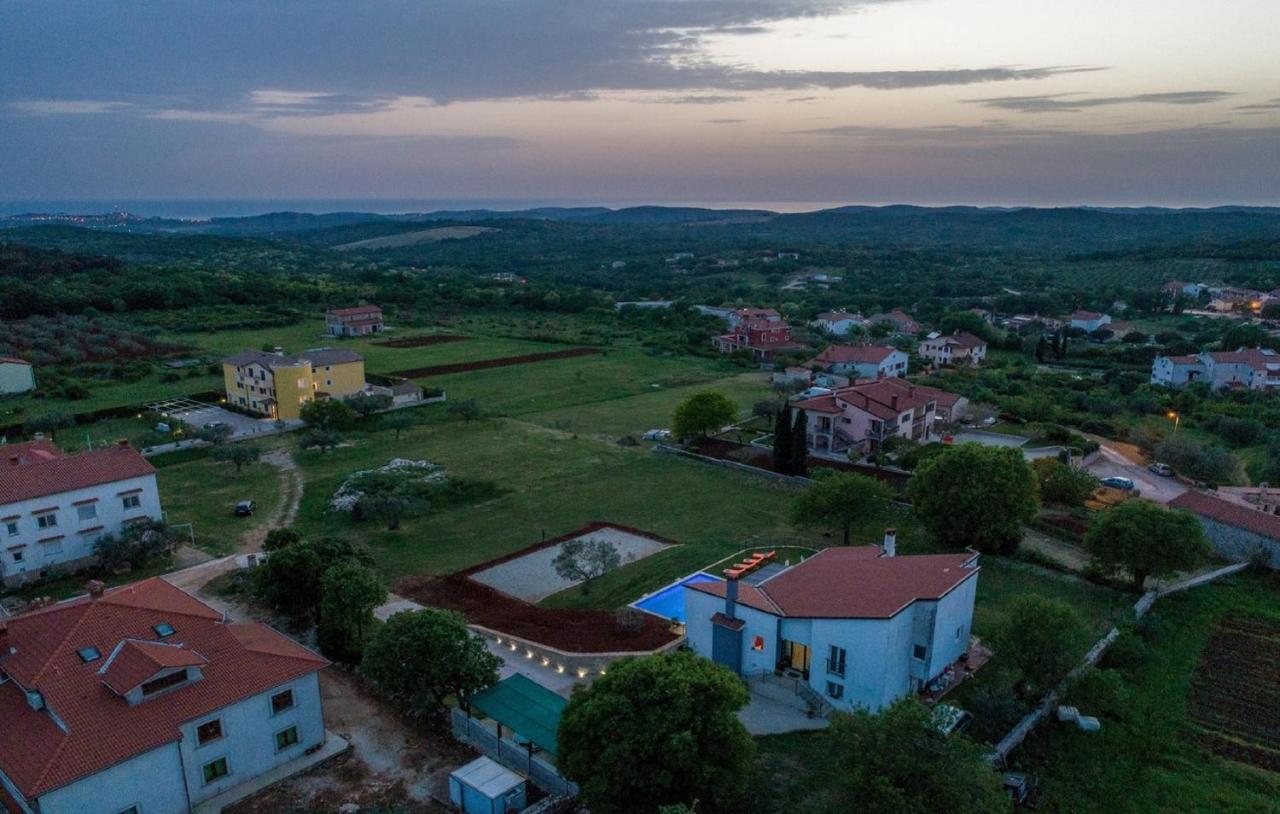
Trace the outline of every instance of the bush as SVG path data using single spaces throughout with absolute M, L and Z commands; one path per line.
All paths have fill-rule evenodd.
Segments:
M 1118 670 L 1104 669 L 1089 667 L 1070 686 L 1065 698 L 1067 704 L 1078 707 L 1082 714 L 1103 716 L 1114 719 L 1122 719 L 1126 717 L 1131 690 L 1126 684 L 1122 675 Z
M 1214 486 L 1233 483 L 1239 479 L 1241 467 L 1239 460 L 1224 450 L 1197 442 L 1184 437 L 1171 437 L 1158 444 L 1155 448 L 1155 455 L 1157 459 L 1168 464 L 1180 473 L 1196 480 L 1206 482 Z
M 1041 497 L 1044 501 L 1065 506 L 1081 506 L 1092 494 L 1097 487 L 1099 480 L 1085 470 L 1076 468 L 1052 458 L 1043 458 L 1033 462 L 1032 467 L 1036 474 Z

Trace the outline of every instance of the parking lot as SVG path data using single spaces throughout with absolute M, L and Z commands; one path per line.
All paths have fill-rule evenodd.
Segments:
M 231 439 L 238 440 L 273 431 L 275 427 L 275 421 L 271 419 L 257 419 L 227 410 L 219 406 L 195 401 L 190 399 L 176 399 L 148 405 L 150 409 L 168 418 L 178 420 L 195 431 L 213 423 L 221 423 L 231 428 Z

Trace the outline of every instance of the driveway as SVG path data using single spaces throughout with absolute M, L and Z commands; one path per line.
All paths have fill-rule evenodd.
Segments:
M 1172 477 L 1162 477 L 1150 472 L 1144 464 L 1132 460 L 1116 448 L 1103 443 L 1098 456 L 1086 467 L 1090 473 L 1100 478 L 1115 476 L 1126 477 L 1132 479 L 1140 492 L 1141 497 L 1165 504 L 1187 491 L 1188 487 Z
M 207 424 L 220 423 L 230 427 L 232 431 L 231 440 L 240 440 L 264 433 L 274 431 L 276 422 L 271 419 L 258 419 L 228 410 L 216 405 L 199 402 L 189 399 L 184 398 L 148 405 L 148 407 L 185 424 L 193 430 L 199 430 Z

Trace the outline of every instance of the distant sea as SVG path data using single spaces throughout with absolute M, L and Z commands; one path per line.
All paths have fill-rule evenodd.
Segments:
M 390 198 L 316 199 L 174 199 L 20 200 L 0 201 L 0 216 L 33 213 L 86 215 L 125 212 L 139 216 L 190 219 L 206 219 L 216 217 L 241 217 L 286 211 L 309 213 L 366 212 L 385 214 L 416 213 L 449 210 L 486 209 L 508 211 L 545 207 L 575 207 L 600 206 L 615 208 L 649 205 L 701 207 L 720 209 L 762 209 L 780 212 L 810 211 L 844 205 L 840 202 L 700 202 L 606 201 L 551 199 L 474 198 L 470 199 L 394 199 Z

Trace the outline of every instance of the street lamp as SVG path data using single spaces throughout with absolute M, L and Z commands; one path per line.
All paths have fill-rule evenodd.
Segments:
M 1175 411 L 1170 411 L 1167 413 L 1167 417 L 1174 421 L 1174 426 L 1173 433 L 1177 434 L 1176 433 L 1178 426 L 1180 422 L 1180 414 Z

